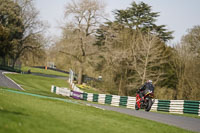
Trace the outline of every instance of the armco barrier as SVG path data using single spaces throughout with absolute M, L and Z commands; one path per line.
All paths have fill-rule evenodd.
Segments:
M 114 106 L 119 106 L 120 100 L 120 96 L 116 95 L 112 95 L 111 105 Z
M 88 94 L 87 93 L 83 93 L 83 100 L 87 101 Z
M 52 85 L 51 90 L 52 93 L 56 93 L 56 94 L 64 96 L 71 97 L 75 99 L 83 99 L 84 95 L 83 97 L 83 93 L 71 90 L 67 88 L 59 87 L 55 87 L 57 86 Z
M 199 106 L 199 111 L 198 116 L 200 116 L 200 103 Z
M 98 100 L 99 94 L 93 94 L 93 102 L 98 102 Z
M 128 97 L 126 96 L 120 96 L 120 106 L 125 106 L 126 108 L 127 105 Z
M 75 99 L 83 99 L 83 93 L 82 93 L 75 91 L 71 91 L 71 95 L 70 96 Z
M 93 93 L 88 93 L 87 97 L 87 101 L 91 101 L 92 103 L 93 99 Z
M 155 100 L 151 108 L 151 110 L 156 111 L 157 111 L 158 105 L 158 99 L 155 99 Z
M 157 111 L 160 111 L 169 112 L 170 104 L 170 100 L 158 100 L 158 106 Z
M 170 100 L 170 106 L 169 111 L 170 113 L 174 113 L 183 114 L 183 112 L 184 100 Z
M 105 100 L 105 104 L 111 104 L 112 99 L 112 95 L 106 95 Z
M 59 95 L 68 96 L 68 98 L 71 94 L 71 90 L 67 88 L 63 88 L 57 87 L 52 85 L 51 90 L 52 93 L 61 94 Z
M 134 97 L 132 97 L 128 96 L 127 102 L 127 106 L 126 107 L 128 108 L 135 109 L 136 98 Z
M 184 101 L 184 104 L 183 113 L 196 114 L 198 115 L 199 113 L 199 107 L 200 101 Z
M 105 104 L 105 99 L 106 95 L 104 94 L 99 94 L 98 103 L 103 104 Z
M 74 98 L 84 100 L 86 101 L 97 102 L 100 104 L 108 104 L 112 106 L 121 106 L 132 109 L 135 109 L 136 98 L 135 97 L 127 96 L 109 95 L 107 94 L 101 94 L 85 93 L 87 92 L 82 93 L 78 91 L 70 91 L 69 89 L 65 88 L 61 88 L 54 86 L 51 87 L 51 92 L 65 96 L 70 96 Z M 182 100 L 163 100 L 155 99 L 151 109 L 153 111 L 161 111 L 173 113 L 184 114 L 184 113 L 191 114 L 195 114 L 199 116 L 200 116 L 200 101 Z

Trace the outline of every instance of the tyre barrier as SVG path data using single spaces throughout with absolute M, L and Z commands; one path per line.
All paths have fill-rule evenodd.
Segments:
M 113 106 L 119 106 L 120 104 L 120 96 L 116 95 L 112 95 L 111 104 Z
M 127 104 L 126 107 L 131 109 L 135 109 L 136 97 L 134 97 L 128 96 L 127 100 Z
M 93 100 L 93 93 L 88 93 L 87 97 L 87 101 L 88 101 L 92 102 Z
M 51 90 L 52 93 L 55 93 L 59 95 L 68 96 L 68 97 L 71 96 L 71 90 L 67 88 L 63 88 L 57 87 L 52 85 Z
M 107 104 L 113 106 L 120 106 L 132 109 L 135 109 L 136 98 L 135 97 L 127 96 L 110 95 L 106 94 L 96 94 L 83 92 L 71 90 L 67 88 L 63 88 L 57 87 L 52 85 L 51 90 L 52 93 L 54 93 L 65 96 L 71 97 L 77 99 L 83 100 L 85 101 L 96 102 L 100 104 Z M 151 108 L 152 111 L 159 111 L 172 113 L 183 114 L 194 114 L 200 116 L 200 101 L 184 100 L 163 100 L 155 99 L 155 100 Z
M 52 85 L 51 90 L 51 92 L 56 94 L 59 95 L 70 97 L 74 98 L 75 99 L 79 99 L 84 100 L 84 96 L 83 93 L 77 91 L 71 90 L 67 88 L 59 87 L 55 87 L 57 86 Z
M 99 94 L 93 94 L 93 102 L 98 102 L 98 100 Z
M 112 95 L 106 95 L 105 100 L 105 104 L 109 104 L 110 106 L 112 99 Z
M 122 96 L 120 97 L 120 101 L 119 105 L 121 106 L 125 106 L 126 107 L 127 106 L 127 102 L 128 98 L 127 96 Z
M 98 101 L 98 103 L 103 104 L 105 104 L 105 99 L 106 95 L 104 94 L 99 94 Z
M 83 93 L 83 100 L 87 101 L 88 94 L 87 93 Z
M 151 109 L 152 110 L 157 111 L 161 111 L 173 113 L 180 114 L 194 114 L 200 116 L 200 101 L 184 100 L 158 100 L 156 99 Z

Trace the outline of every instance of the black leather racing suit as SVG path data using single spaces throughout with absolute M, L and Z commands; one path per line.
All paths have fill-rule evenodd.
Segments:
M 143 98 L 144 97 L 145 93 L 145 90 L 148 89 L 152 91 L 153 93 L 154 91 L 154 87 L 152 83 L 148 82 L 146 82 L 138 91 L 140 97 Z M 143 100 L 145 99 L 141 99 Z

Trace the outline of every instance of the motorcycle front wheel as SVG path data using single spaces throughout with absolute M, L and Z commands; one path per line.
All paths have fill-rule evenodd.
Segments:
M 153 103 L 151 98 L 149 98 L 148 102 L 145 108 L 145 111 L 149 112 Z

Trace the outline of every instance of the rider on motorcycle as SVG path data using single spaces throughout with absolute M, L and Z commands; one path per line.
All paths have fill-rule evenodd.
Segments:
M 154 91 L 154 87 L 152 83 L 152 80 L 149 80 L 146 82 L 145 83 L 137 92 L 137 94 L 138 92 L 141 99 L 141 102 L 145 101 L 144 100 L 145 90 L 148 89 L 152 91 L 153 93 Z

